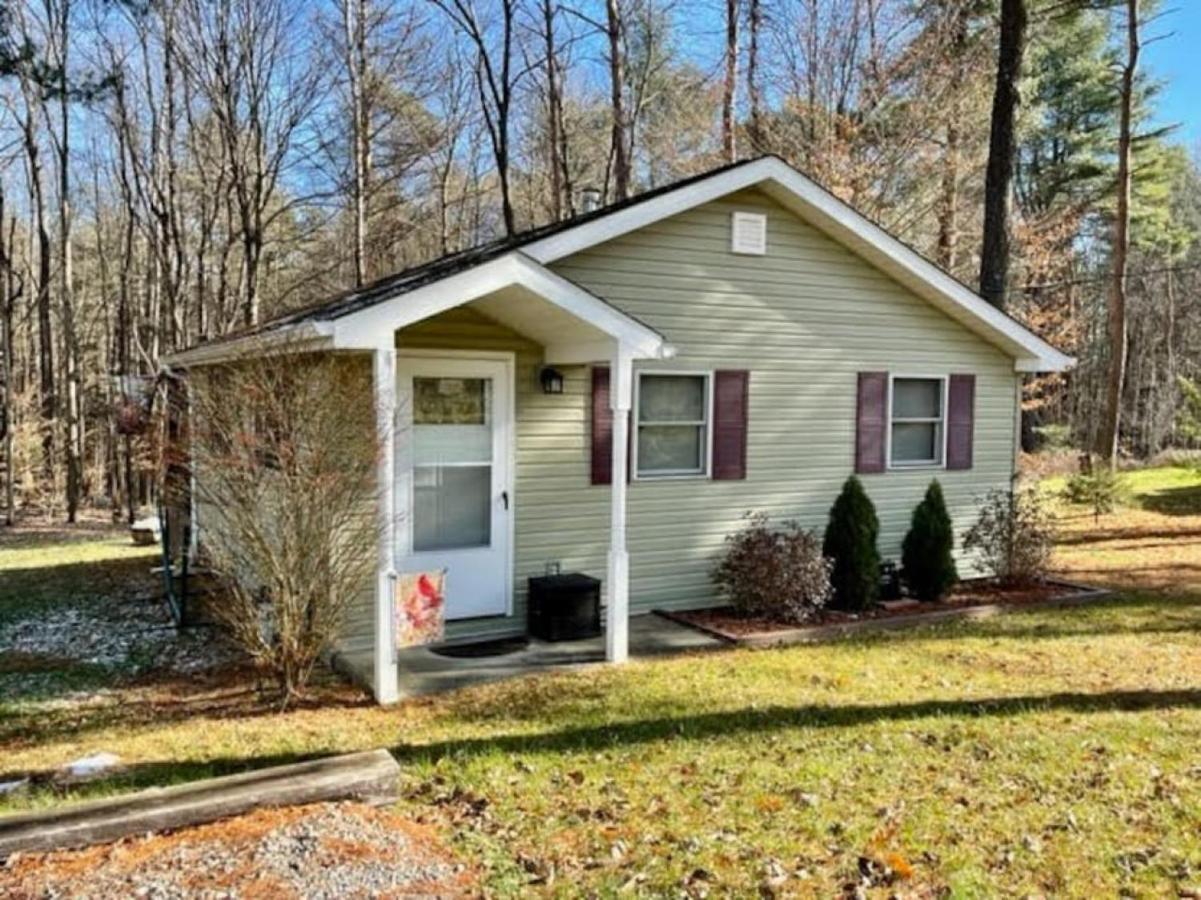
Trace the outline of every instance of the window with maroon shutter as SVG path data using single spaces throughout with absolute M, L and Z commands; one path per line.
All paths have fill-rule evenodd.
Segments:
M 719 370 L 714 373 L 714 411 L 712 475 L 713 480 L 745 480 L 748 424 L 749 382 L 749 372 L 742 370 Z
M 594 367 L 592 371 L 591 426 L 591 483 L 595 485 L 611 483 L 612 473 L 612 411 L 610 405 L 610 373 L 608 368 Z
M 946 467 L 952 470 L 962 470 L 971 469 L 973 464 L 973 442 L 974 420 L 975 376 L 971 374 L 952 374 L 949 379 L 948 388 L 948 399 Z
M 638 479 L 673 478 L 706 476 L 711 472 L 712 450 L 711 404 L 712 376 L 706 372 L 683 372 L 641 371 L 636 374 L 634 422 L 634 462 Z
M 888 372 L 862 372 L 858 374 L 856 424 L 855 469 L 856 473 L 879 473 L 885 470 L 888 387 Z

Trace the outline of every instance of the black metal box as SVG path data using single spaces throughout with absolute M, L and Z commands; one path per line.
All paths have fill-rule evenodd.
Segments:
M 578 573 L 529 577 L 528 610 L 528 628 L 532 636 L 547 641 L 560 641 L 595 637 L 601 635 L 600 604 L 600 580 Z

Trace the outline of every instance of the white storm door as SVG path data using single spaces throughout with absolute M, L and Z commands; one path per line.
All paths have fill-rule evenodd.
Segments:
M 403 356 L 398 361 L 397 507 L 400 512 L 398 530 L 401 571 L 447 570 L 445 616 L 450 620 L 510 613 L 510 566 L 512 490 L 510 465 L 513 435 L 512 360 Z

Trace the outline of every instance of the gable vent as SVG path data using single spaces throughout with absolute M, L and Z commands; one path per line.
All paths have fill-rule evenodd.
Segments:
M 731 240 L 731 251 L 737 254 L 756 255 L 764 255 L 766 251 L 766 214 L 742 212 L 733 212 L 732 217 Z

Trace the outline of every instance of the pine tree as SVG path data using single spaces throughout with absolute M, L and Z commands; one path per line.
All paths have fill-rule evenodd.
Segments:
M 951 586 L 959 580 L 952 553 L 954 542 L 953 530 L 939 481 L 933 480 L 924 498 L 914 511 L 909 532 L 905 536 L 902 555 L 903 575 L 914 595 L 925 601 L 935 601 L 941 598 Z
M 852 475 L 847 480 L 831 509 L 823 544 L 823 554 L 834 562 L 831 578 L 834 595 L 833 607 L 854 612 L 867 608 L 875 601 L 879 593 L 880 559 L 877 547 L 879 524 L 875 509 L 858 478 Z

